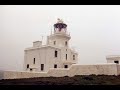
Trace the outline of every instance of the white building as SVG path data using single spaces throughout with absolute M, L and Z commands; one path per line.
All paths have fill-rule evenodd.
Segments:
M 107 63 L 115 63 L 119 64 L 120 62 L 120 55 L 110 55 L 106 57 L 107 61 Z
M 77 75 L 89 75 L 93 74 L 98 75 L 120 75 L 120 63 L 119 65 L 120 60 L 120 56 L 118 55 L 107 56 L 106 59 L 107 59 L 107 63 L 105 64 L 84 65 L 76 64 L 78 60 L 78 58 L 77 60 L 78 55 L 76 52 L 76 51 L 70 49 L 69 46 L 69 41 L 71 38 L 71 37 L 67 32 L 67 26 L 62 20 L 58 19 L 58 21 L 55 25 L 54 23 L 54 33 L 49 36 L 47 36 L 47 41 L 46 45 L 42 45 L 42 41 L 37 41 L 33 42 L 33 47 L 27 48 L 24 51 L 24 71 L 0 71 L 0 79 L 7 79 L 24 78 L 43 77 L 51 77 L 49 76 L 58 77 L 69 76 L 71 77 Z
M 50 68 L 66 68 L 66 69 L 70 67 L 72 64 L 76 64 L 78 59 L 77 60 L 78 55 L 76 51 L 70 49 L 69 46 L 69 41 L 71 38 L 71 37 L 67 32 L 67 25 L 61 20 L 59 18 L 56 24 L 54 24 L 54 33 L 49 36 L 47 36 L 47 41 L 46 45 L 42 45 L 42 41 L 37 41 L 33 42 L 33 47 L 27 48 L 24 50 L 24 70 L 27 71 L 41 71 L 45 72 L 49 71 Z

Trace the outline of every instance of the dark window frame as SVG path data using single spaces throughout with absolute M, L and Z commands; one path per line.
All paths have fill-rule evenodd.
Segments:
M 66 61 L 67 59 L 67 53 L 66 55 Z
M 68 65 L 64 65 L 64 68 L 68 68 Z
M 34 65 L 35 63 L 35 57 L 33 63 Z
M 41 64 L 41 71 L 45 70 L 44 69 L 44 64 Z
M 68 46 L 68 42 L 66 40 L 65 42 L 65 46 Z
M 30 67 L 30 71 L 33 71 L 32 67 L 31 69 Z
M 54 64 L 54 68 L 57 68 L 57 64 Z
M 119 61 L 115 60 L 117 61 L 114 61 L 114 63 L 119 64 Z
M 75 55 L 73 55 L 73 60 L 75 60 Z
M 55 57 L 59 56 L 58 55 L 58 51 L 55 50 Z
M 27 68 L 29 68 L 29 64 L 27 64 Z

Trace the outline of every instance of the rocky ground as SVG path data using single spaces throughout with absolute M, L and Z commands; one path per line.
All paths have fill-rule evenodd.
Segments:
M 37 78 L 21 79 L 4 79 L 0 80 L 0 85 L 120 85 L 120 76 L 116 76 L 112 75 L 113 76 L 103 75 L 76 75 L 78 76 L 70 77 L 67 76 L 63 77 L 41 77 Z

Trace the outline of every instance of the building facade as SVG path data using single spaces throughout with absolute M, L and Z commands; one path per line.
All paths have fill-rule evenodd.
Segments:
M 120 55 L 110 55 L 106 57 L 107 63 L 114 63 L 119 64 L 120 62 Z
M 70 34 L 68 34 L 67 29 L 67 24 L 63 23 L 63 21 L 59 19 L 58 19 L 57 23 L 54 24 L 54 32 L 50 34 L 52 35 L 47 36 L 47 41 L 46 45 L 42 45 L 42 41 L 37 41 L 33 42 L 33 47 L 27 48 L 24 50 L 24 70 L 27 71 L 32 71 L 45 72 L 49 71 L 50 68 L 56 68 L 54 69 L 61 68 L 65 68 L 65 69 L 69 68 L 72 64 L 76 64 L 78 60 L 78 53 L 74 50 L 70 49 L 69 45 L 69 41 L 71 38 Z

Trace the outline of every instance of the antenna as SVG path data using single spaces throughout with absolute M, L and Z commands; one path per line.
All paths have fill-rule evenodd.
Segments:
M 51 27 L 51 35 L 52 33 L 52 25 Z
M 41 33 L 40 38 L 41 36 L 41 41 L 43 41 L 43 35 Z
M 43 41 L 43 34 L 42 36 L 42 40 L 40 41 Z

